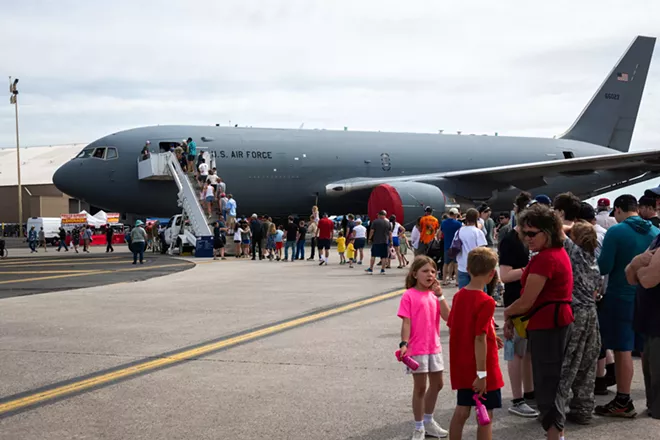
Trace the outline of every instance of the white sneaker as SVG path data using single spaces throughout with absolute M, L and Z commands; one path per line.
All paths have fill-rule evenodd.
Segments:
M 448 436 L 448 431 L 443 429 L 434 419 L 429 422 L 424 424 L 425 430 L 426 435 L 433 437 L 440 438 L 444 438 Z
M 412 440 L 425 440 L 425 430 L 423 429 L 415 429 L 412 436 Z

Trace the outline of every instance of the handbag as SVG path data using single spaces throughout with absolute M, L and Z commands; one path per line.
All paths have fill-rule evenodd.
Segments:
M 457 231 L 456 232 L 453 239 L 451 244 L 447 252 L 449 258 L 452 259 L 456 259 L 458 255 L 461 252 L 463 243 L 461 239 L 460 238 L 460 232 L 462 228 Z

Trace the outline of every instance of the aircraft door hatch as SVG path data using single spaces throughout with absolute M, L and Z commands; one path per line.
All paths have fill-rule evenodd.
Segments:
M 391 161 L 390 157 L 388 153 L 382 153 L 380 157 L 381 157 L 381 167 L 383 171 L 390 171 L 391 169 Z

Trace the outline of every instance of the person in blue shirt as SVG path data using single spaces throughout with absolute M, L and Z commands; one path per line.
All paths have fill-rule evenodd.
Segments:
M 187 140 L 188 150 L 188 172 L 190 173 L 194 172 L 194 164 L 197 150 L 196 149 L 196 144 L 190 136 Z
M 35 253 L 37 252 L 36 248 L 37 248 L 38 239 L 37 238 L 37 232 L 34 227 L 35 226 L 32 226 L 28 234 L 28 243 L 31 250 L 31 253 Z
M 441 229 L 443 236 L 444 248 L 443 273 L 444 285 L 448 285 L 451 279 L 457 276 L 457 260 L 449 258 L 448 251 L 451 246 L 453 240 L 456 232 L 461 228 L 462 224 L 461 222 L 457 220 L 459 213 L 458 209 L 452 207 L 449 212 L 449 217 L 441 222 Z
M 595 413 L 603 416 L 634 417 L 636 413 L 630 394 L 633 371 L 632 350 L 641 349 L 642 340 L 635 332 L 633 326 L 636 287 L 628 283 L 625 273 L 626 268 L 636 256 L 645 252 L 660 231 L 649 222 L 639 216 L 637 199 L 631 195 L 622 195 L 614 201 L 614 215 L 618 223 L 610 227 L 605 236 L 598 262 L 601 274 L 609 276 L 606 292 L 601 301 L 599 313 L 599 321 L 603 348 L 613 350 L 615 355 L 617 395 L 609 404 L 595 407 Z

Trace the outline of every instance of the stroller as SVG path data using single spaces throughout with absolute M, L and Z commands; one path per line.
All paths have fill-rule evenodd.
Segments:
M 431 258 L 436 264 L 438 268 L 437 273 L 438 279 L 442 280 L 443 278 L 442 270 L 444 262 L 444 241 L 442 240 L 435 239 L 430 242 L 427 248 L 425 255 Z

